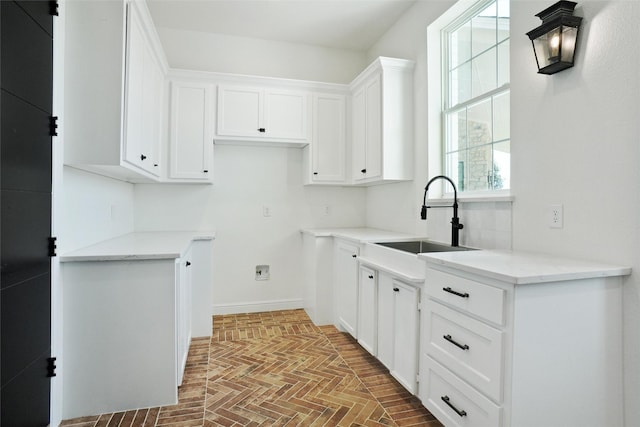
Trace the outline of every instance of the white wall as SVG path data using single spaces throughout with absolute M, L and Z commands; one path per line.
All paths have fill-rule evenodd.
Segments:
M 128 233 L 133 231 L 134 185 L 64 166 L 62 178 L 62 188 L 58 195 L 62 200 L 57 225 L 60 229 L 58 246 L 60 253 L 71 251 L 97 242 Z
M 626 426 L 640 425 L 640 406 L 636 403 L 640 392 L 640 268 L 640 174 L 638 166 L 640 159 L 640 110 L 638 106 L 640 91 L 640 52 L 637 47 L 640 36 L 640 3 L 633 1 L 585 1 L 579 3 L 575 13 L 583 18 L 575 67 L 552 76 L 543 76 L 535 73 L 535 64 L 530 42 L 526 36 L 512 37 L 511 51 L 512 135 L 513 139 L 512 176 L 515 197 L 513 217 L 514 249 L 540 251 L 631 266 L 634 272 L 624 285 L 624 315 Z M 546 7 L 548 3 L 539 1 L 519 1 L 512 4 L 512 34 L 522 34 L 538 25 L 539 21 L 534 15 Z M 544 221 L 549 204 L 564 204 L 564 228 L 550 230 Z
M 365 52 L 326 48 L 317 46 L 273 41 L 217 34 L 159 28 L 158 32 L 163 46 L 172 68 L 272 77 L 339 83 L 348 83 L 367 66 Z
M 216 233 L 213 264 L 215 281 L 213 306 L 216 313 L 240 312 L 302 307 L 303 290 L 302 228 L 364 226 L 365 190 L 360 188 L 320 187 L 306 187 L 302 185 L 302 149 L 283 148 L 216 145 L 215 150 L 215 185 L 135 185 L 135 227 L 137 231 L 164 230 L 214 229 Z M 255 281 L 255 266 L 269 264 L 271 279 L 267 281 Z M 271 209 L 271 217 L 263 217 L 263 206 Z M 324 214 L 324 205 L 329 205 L 329 215 Z

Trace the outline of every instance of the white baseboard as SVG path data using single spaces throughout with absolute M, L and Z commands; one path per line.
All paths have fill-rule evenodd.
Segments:
M 304 307 L 304 301 L 301 299 L 292 299 L 288 300 L 263 301 L 255 302 L 250 302 L 230 304 L 214 304 L 212 307 L 212 311 L 214 315 L 232 314 L 251 313 L 284 310 L 300 309 Z

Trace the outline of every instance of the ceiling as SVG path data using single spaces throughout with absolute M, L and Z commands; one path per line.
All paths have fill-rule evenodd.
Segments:
M 300 43 L 326 47 L 364 51 L 370 48 L 398 19 L 417 0 L 147 0 L 155 26 L 176 29 L 264 39 L 276 41 Z

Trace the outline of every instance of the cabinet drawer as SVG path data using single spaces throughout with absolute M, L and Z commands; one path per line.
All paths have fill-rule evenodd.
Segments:
M 500 427 L 502 423 L 502 407 L 496 405 L 476 391 L 428 356 L 423 355 L 421 363 L 421 390 L 420 397 L 425 407 L 445 425 L 449 427 L 467 426 Z
M 426 278 L 427 293 L 431 297 L 478 316 L 496 324 L 503 325 L 505 317 L 504 312 L 505 291 L 496 287 L 486 285 L 457 276 L 431 269 L 427 269 Z
M 426 311 L 423 326 L 423 338 L 426 345 L 424 349 L 429 356 L 441 363 L 457 375 L 498 403 L 502 400 L 503 363 L 503 332 L 449 308 L 429 299 L 426 304 Z

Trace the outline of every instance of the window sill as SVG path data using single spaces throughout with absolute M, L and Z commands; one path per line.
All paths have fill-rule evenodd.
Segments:
M 511 203 L 515 200 L 515 196 L 506 190 L 505 192 L 495 193 L 482 193 L 460 194 L 458 196 L 458 204 L 471 203 L 482 203 L 503 202 L 507 202 Z M 453 203 L 453 193 L 448 193 L 439 198 L 428 198 L 426 203 L 433 204 L 449 204 Z

